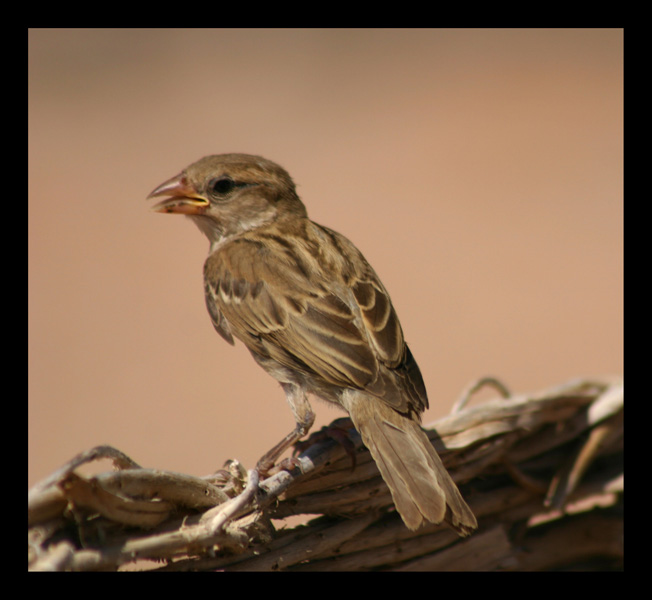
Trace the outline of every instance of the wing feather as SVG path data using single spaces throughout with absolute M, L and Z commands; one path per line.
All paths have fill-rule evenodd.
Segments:
M 420 374 L 405 344 L 401 328 L 389 296 L 373 270 L 355 247 L 345 237 L 321 227 L 314 235 L 318 238 L 313 245 L 305 247 L 306 236 L 277 238 L 270 234 L 263 243 L 260 237 L 234 240 L 209 256 L 205 266 L 208 305 L 214 325 L 220 334 L 231 333 L 243 341 L 253 353 L 270 358 L 288 368 L 306 372 L 336 386 L 364 389 L 381 398 L 398 410 L 405 411 L 415 407 L 420 411 L 427 402 Z M 406 376 L 413 378 L 415 368 L 418 375 L 416 385 L 406 386 L 399 380 Z M 294 247 L 291 240 L 299 240 Z M 356 268 L 347 270 L 352 263 Z

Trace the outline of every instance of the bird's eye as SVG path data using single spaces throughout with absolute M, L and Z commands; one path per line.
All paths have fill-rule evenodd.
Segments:
M 214 179 L 209 182 L 209 188 L 212 193 L 216 195 L 221 196 L 226 195 L 234 189 L 236 185 L 234 181 L 229 178 L 224 177 Z

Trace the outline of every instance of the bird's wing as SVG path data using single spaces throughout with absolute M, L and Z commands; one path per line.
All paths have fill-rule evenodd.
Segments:
M 235 343 L 230 327 L 219 307 L 216 296 L 216 289 L 214 288 L 205 280 L 205 300 L 207 309 L 214 327 L 221 336 L 225 340 L 233 346 Z
M 216 327 L 223 326 L 225 318 L 231 333 L 243 341 L 253 352 L 271 358 L 286 367 L 314 375 L 333 385 L 366 390 L 379 397 L 398 410 L 405 410 L 414 405 L 397 386 L 391 371 L 396 369 L 399 377 L 410 375 L 405 370 L 406 357 L 418 369 L 405 345 L 400 324 L 386 291 L 369 265 L 349 241 L 339 235 L 337 240 L 339 256 L 344 252 L 354 253 L 346 259 L 361 261 L 353 271 L 357 276 L 338 277 L 338 271 L 325 273 L 323 262 L 317 256 L 297 255 L 297 249 L 286 241 L 276 247 L 273 240 L 265 244 L 253 239 L 241 238 L 230 243 L 210 256 L 204 268 L 208 302 L 216 305 L 208 311 L 219 315 Z M 427 402 L 423 389 L 424 400 L 415 402 L 420 406 Z M 329 234 L 338 235 L 323 228 Z

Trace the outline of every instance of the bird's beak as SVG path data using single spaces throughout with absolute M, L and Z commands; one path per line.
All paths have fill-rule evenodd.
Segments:
M 190 215 L 197 215 L 204 214 L 205 210 L 210 204 L 208 200 L 197 192 L 188 182 L 183 173 L 166 181 L 153 190 L 146 199 L 163 196 L 167 196 L 167 198 L 153 206 L 152 210 L 156 212 L 181 214 Z

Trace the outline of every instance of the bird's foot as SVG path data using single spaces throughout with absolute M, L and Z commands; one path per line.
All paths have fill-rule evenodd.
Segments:
M 351 438 L 350 430 L 354 428 L 352 421 L 349 417 L 342 417 L 312 434 L 305 440 L 301 441 L 297 441 L 294 445 L 293 455 L 295 456 L 317 443 L 329 440 L 337 442 L 345 451 L 350 458 L 352 463 L 351 470 L 353 471 L 356 466 L 356 448 L 354 443 Z

